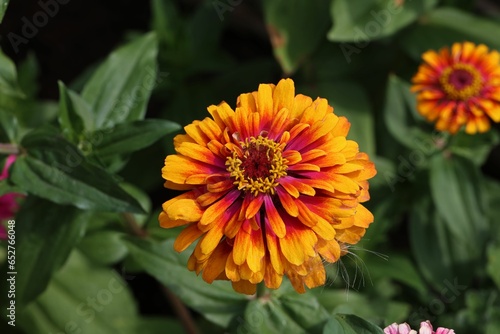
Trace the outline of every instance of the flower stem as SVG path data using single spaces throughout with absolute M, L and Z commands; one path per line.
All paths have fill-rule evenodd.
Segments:
M 263 297 L 264 296 L 269 293 L 269 292 L 264 282 L 261 282 L 257 284 L 256 297 L 259 298 Z
M 19 154 L 19 149 L 17 145 L 13 144 L 8 144 L 0 143 L 0 154 Z

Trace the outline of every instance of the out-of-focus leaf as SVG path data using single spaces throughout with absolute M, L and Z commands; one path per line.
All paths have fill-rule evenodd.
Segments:
M 323 0 L 311 0 L 306 2 L 298 0 L 264 0 L 263 4 L 265 19 L 276 59 L 279 61 L 284 72 L 289 75 L 296 71 L 301 64 L 318 46 L 328 28 L 329 22 L 328 7 L 329 9 L 329 1 Z
M 333 26 L 328 34 L 328 38 L 332 41 L 352 41 L 363 44 L 371 40 L 389 36 L 413 22 L 424 12 L 437 4 L 437 0 L 409 1 L 402 2 L 391 0 L 333 0 L 331 6 L 331 14 L 333 22 Z
M 482 182 L 478 167 L 474 166 L 470 161 L 459 156 L 454 155 L 448 158 L 443 154 L 438 154 L 433 157 L 431 161 L 430 181 L 432 197 L 439 213 L 443 218 L 449 229 L 458 240 L 473 240 L 476 242 L 482 242 L 488 227 L 487 219 L 485 215 L 485 211 Z
M 430 155 L 436 151 L 436 144 L 440 135 L 436 133 L 430 134 L 421 130 L 417 125 L 421 119 L 416 109 L 416 100 L 410 91 L 410 85 L 392 74 L 389 78 L 384 109 L 384 119 L 388 130 L 399 142 L 407 147 L 425 155 Z
M 326 324 L 323 331 L 324 334 L 333 334 L 331 333 L 340 334 L 384 334 L 383 330 L 377 326 L 357 316 L 349 314 L 334 314 Z
M 2 22 L 4 16 L 8 6 L 9 0 L 0 0 L 0 22 Z
M 19 86 L 16 68 L 14 62 L 10 59 L 0 50 L 0 89 L 1 95 L 8 94 L 8 95 L 23 96 Z M 0 15 L 2 14 L 0 10 Z M 1 2 L 0 6 L 2 6 Z
M 172 0 L 152 0 L 152 10 L 153 18 L 152 23 L 160 43 L 163 42 L 167 44 L 168 46 L 172 46 L 176 43 L 178 31 L 180 23 L 179 16 L 176 6 Z
M 33 196 L 28 196 L 17 217 L 15 229 L 17 234 L 16 245 L 17 262 L 15 268 L 10 270 L 19 272 L 16 283 L 16 301 L 21 305 L 25 305 L 44 291 L 53 273 L 63 265 L 74 246 L 82 236 L 85 228 L 86 216 L 79 210 L 71 206 L 61 206 Z
M 465 158 L 473 162 L 478 166 L 482 166 L 488 157 L 493 147 L 499 143 L 500 139 L 498 133 L 495 131 L 489 131 L 485 133 L 472 135 L 466 134 L 463 130 L 453 136 L 451 140 L 451 144 L 449 148 L 452 152 Z
M 367 152 L 371 157 L 375 152 L 375 140 L 373 115 L 368 98 L 362 87 L 354 83 L 345 81 L 341 83 L 318 82 L 313 89 L 306 87 L 305 89 L 310 96 L 320 96 L 327 99 L 329 103 L 334 109 L 334 113 L 340 116 L 345 116 L 351 124 L 351 127 L 347 138 L 356 141 L 359 145 L 360 151 Z
M 243 318 L 239 317 L 233 320 L 232 328 L 231 332 L 238 333 L 242 332 L 253 333 L 322 333 L 322 328 L 324 323 L 328 318 L 328 313 L 318 302 L 315 296 L 309 293 L 302 295 L 298 295 L 292 290 L 286 290 L 286 284 L 277 291 L 271 292 L 269 296 L 254 300 L 247 304 Z
M 185 303 L 211 321 L 225 327 L 229 324 L 232 318 L 243 313 L 248 300 L 245 296 L 235 292 L 232 288 L 230 283 L 226 281 L 225 282 L 217 281 L 211 284 L 206 283 L 194 273 L 187 270 L 187 262 L 190 254 L 186 251 L 180 254 L 176 253 L 173 249 L 173 240 L 169 240 L 159 243 L 149 240 L 143 240 L 129 237 L 124 239 L 133 260 L 145 270 L 149 274 L 157 279 L 175 293 Z
M 128 252 L 127 249 L 122 240 L 123 233 L 109 230 L 110 231 L 97 231 L 85 236 L 78 245 L 78 247 L 82 253 L 86 255 L 92 262 L 105 265 L 115 264 L 124 258 Z
M 46 290 L 35 302 L 31 303 L 19 317 L 18 323 L 26 333 L 58 333 L 105 334 L 132 334 L 137 333 L 136 329 L 137 313 L 133 297 L 127 287 L 127 283 L 115 272 L 107 268 L 99 267 L 91 264 L 79 253 L 73 252 L 64 267 L 54 276 Z
M 101 66 L 96 70 L 91 78 L 86 84 L 82 92 L 83 99 L 88 102 L 95 115 L 94 121 L 95 129 L 108 128 L 125 121 L 131 121 L 143 119 L 150 94 L 156 83 L 156 65 L 157 43 L 155 33 L 149 33 L 141 37 L 111 53 Z
M 481 250 L 476 246 L 482 244 L 472 235 L 467 235 L 468 239 L 458 239 L 450 232 L 449 225 L 440 217 L 431 204 L 430 198 L 425 198 L 414 203 L 410 218 L 410 240 L 412 251 L 420 270 L 422 274 L 437 291 L 441 291 L 442 289 L 455 282 L 462 286 L 469 283 L 481 262 L 480 257 Z
M 500 246 L 491 246 L 488 250 L 488 260 L 487 269 L 488 273 L 495 283 L 500 290 Z
M 72 142 L 77 143 L 80 135 L 82 134 L 84 130 L 91 131 L 93 126 L 93 120 L 94 116 L 91 111 L 89 105 L 76 93 L 65 87 L 64 83 L 59 80 L 59 91 L 60 95 L 59 104 L 59 122 L 63 134 Z
M 168 134 L 181 129 L 180 125 L 166 120 L 156 119 L 149 119 L 119 124 L 112 128 L 101 131 L 100 140 L 95 142 L 92 147 L 93 153 L 101 158 L 106 158 L 113 155 L 118 155 L 133 152 L 149 146 L 159 139 Z M 89 134 L 93 138 L 98 138 L 99 133 Z
M 18 69 L 18 82 L 21 89 L 25 94 L 28 98 L 34 98 L 38 92 L 38 85 L 37 81 L 39 72 L 39 68 L 36 57 L 34 53 L 28 53 L 27 57 L 19 64 Z
M 161 317 L 141 317 L 136 322 L 135 330 L 132 330 L 132 333 L 155 334 L 165 334 L 167 330 L 169 334 L 185 334 L 186 331 L 178 319 L 173 318 Z
M 431 49 L 438 49 L 445 46 L 451 47 L 452 43 L 458 42 L 469 41 L 477 43 L 483 43 L 496 50 L 500 50 L 500 40 L 496 33 L 484 33 L 489 31 L 495 32 L 500 30 L 500 23 L 497 21 L 490 20 L 453 8 L 440 7 L 430 11 L 420 23 L 401 36 L 400 42 L 403 47 L 413 58 L 417 60 L 421 58 L 422 53 Z
M 36 130 L 25 136 L 21 144 L 27 153 L 18 157 L 11 171 L 11 178 L 12 182 L 27 192 L 60 204 L 69 204 L 82 209 L 102 211 L 127 211 L 141 213 L 142 209 L 136 200 L 119 187 L 113 177 L 103 170 L 87 162 L 85 158 L 74 145 L 67 141 L 54 131 L 48 128 Z
M 387 261 L 380 261 L 375 265 L 369 266 L 372 277 L 382 277 L 394 279 L 413 288 L 422 295 L 427 294 L 427 289 L 421 277 L 408 257 L 396 254 L 390 254 Z

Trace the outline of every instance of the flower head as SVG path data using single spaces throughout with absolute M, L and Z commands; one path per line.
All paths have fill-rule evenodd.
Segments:
M 393 323 L 385 328 L 384 331 L 385 334 L 417 334 L 417 332 L 416 331 L 411 329 L 409 325 L 406 323 L 401 324 Z
M 384 328 L 384 334 L 417 334 L 417 333 L 414 329 L 413 331 L 407 323 L 400 324 L 394 323 Z M 418 334 L 455 334 L 454 330 L 441 327 L 434 331 L 431 323 L 428 320 L 420 323 L 420 328 Z
M 419 68 L 418 72 L 412 79 L 413 84 L 412 91 L 417 92 L 417 109 L 425 118 L 432 122 L 436 121 L 436 129 L 454 134 L 464 126 L 466 133 L 471 134 L 478 132 L 487 132 L 490 128 L 490 119 L 496 122 L 500 122 L 500 53 L 496 51 L 489 51 L 485 45 L 478 45 L 468 42 L 453 44 L 452 48 L 445 47 L 437 52 L 432 50 L 424 53 L 422 57 L 424 62 Z
M 225 102 L 207 108 L 212 117 L 185 126 L 186 134 L 179 135 L 173 140 L 177 154 L 167 156 L 162 172 L 166 188 L 188 191 L 164 203 L 159 219 L 160 225 L 166 228 L 186 225 L 175 241 L 174 248 L 180 252 L 199 239 L 188 262 L 188 268 L 202 274 L 203 279 L 210 283 L 217 279 L 230 280 L 235 290 L 248 294 L 254 293 L 256 284 L 263 281 L 268 288 L 278 288 L 286 274 L 298 292 L 305 292 L 304 284 L 310 288 L 324 284 L 326 276 L 323 261 L 336 262 L 346 251 L 347 245 L 357 243 L 374 217 L 361 203 L 369 199 L 367 180 L 376 174 L 374 166 L 365 153 L 360 153 L 356 142 L 346 139 L 350 125 L 346 118 L 335 115 L 325 99 L 319 98 L 315 100 L 303 95 L 296 95 L 293 80 L 288 79 L 279 81 L 277 86 L 262 83 L 256 92 L 239 95 L 235 111 Z
M 0 222 L 7 219 L 12 218 L 19 207 L 17 200 L 18 198 L 24 195 L 17 193 L 8 193 L 0 196 Z M 9 175 L 8 172 L 9 169 L 16 159 L 16 155 L 11 155 L 7 157 L 7 158 L 4 166 L 0 175 L 0 181 L 7 179 Z M 0 224 L 0 239 L 6 239 L 7 236 L 6 231 L 4 226 Z

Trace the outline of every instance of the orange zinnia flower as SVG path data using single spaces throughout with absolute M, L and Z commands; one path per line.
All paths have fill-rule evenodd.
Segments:
M 500 122 L 500 54 L 496 51 L 488 52 L 488 48 L 484 45 L 476 45 L 469 42 L 453 44 L 451 51 L 446 47 L 442 48 L 438 53 L 432 50 L 424 53 L 422 57 L 425 63 L 420 66 L 418 72 L 413 78 L 412 91 L 417 92 L 417 110 L 430 121 L 437 121 L 436 129 L 454 134 L 464 125 L 466 133 L 471 134 L 478 132 L 487 132 L 490 128 L 490 118 L 495 122 Z
M 167 156 L 162 172 L 166 188 L 189 191 L 164 203 L 159 219 L 160 225 L 166 228 L 187 225 L 175 241 L 174 247 L 179 253 L 200 238 L 188 262 L 188 268 L 202 274 L 203 279 L 209 283 L 220 279 L 232 281 L 235 291 L 253 295 L 257 283 L 264 281 L 268 288 L 278 288 L 285 274 L 298 292 L 305 292 L 304 284 L 310 288 L 324 284 L 326 276 L 323 261 L 336 262 L 346 251 L 346 244 L 356 244 L 374 218 L 361 203 L 369 199 L 367 180 L 376 174 L 374 166 L 365 153 L 360 153 L 356 142 L 345 139 L 351 125 L 346 118 L 336 116 L 326 99 L 319 98 L 315 101 L 304 95 L 296 95 L 293 80 L 287 79 L 279 82 L 277 86 L 261 83 L 257 92 L 239 95 L 236 112 L 225 102 L 207 108 L 212 117 L 197 121 L 185 127 L 186 134 L 179 135 L 173 140 L 177 154 Z

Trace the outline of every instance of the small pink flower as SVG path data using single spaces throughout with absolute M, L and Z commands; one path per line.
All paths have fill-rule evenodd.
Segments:
M 18 193 L 8 193 L 0 196 L 0 221 L 12 218 L 19 208 L 19 205 L 17 201 L 18 198 L 23 197 L 23 195 Z M 10 155 L 6 160 L 5 164 L 2 171 L 0 175 L 0 181 L 8 178 L 9 174 L 8 172 L 10 167 L 16 159 L 16 155 Z M 6 239 L 7 236 L 6 231 L 4 226 L 0 225 L 0 239 Z
M 454 330 L 441 327 L 438 328 L 437 331 L 433 331 L 433 327 L 429 320 L 424 322 L 421 322 L 420 327 L 418 334 L 455 334 Z M 385 334 L 417 334 L 417 332 L 411 329 L 407 323 L 400 324 L 394 323 L 385 328 L 384 331 Z
M 410 326 L 406 323 L 400 324 L 394 323 L 384 329 L 384 333 L 387 334 L 417 334 L 415 330 L 411 330 Z

